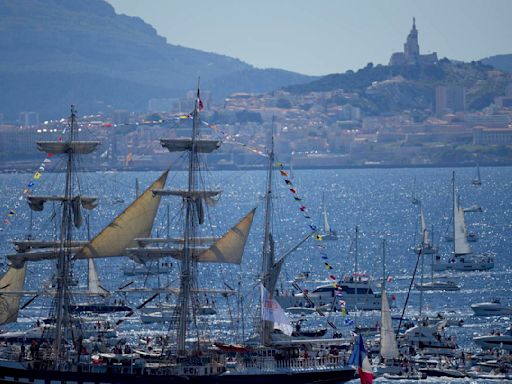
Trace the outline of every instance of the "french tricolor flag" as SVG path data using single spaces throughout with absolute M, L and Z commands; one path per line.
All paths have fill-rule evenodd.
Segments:
M 348 364 L 352 365 L 358 368 L 359 375 L 361 384 L 373 384 L 373 371 L 368 358 L 363 339 L 361 335 L 359 335 L 353 351 L 351 356 L 348 362 Z

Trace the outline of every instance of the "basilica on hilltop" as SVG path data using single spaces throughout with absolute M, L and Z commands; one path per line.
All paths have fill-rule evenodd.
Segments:
M 415 18 L 413 18 L 413 23 L 412 28 L 407 37 L 407 39 L 404 45 L 404 52 L 397 52 L 393 53 L 388 64 L 392 66 L 411 65 L 431 65 L 437 63 L 437 53 L 435 52 L 428 54 L 420 54 L 420 51 L 418 41 L 418 31 L 415 24 Z

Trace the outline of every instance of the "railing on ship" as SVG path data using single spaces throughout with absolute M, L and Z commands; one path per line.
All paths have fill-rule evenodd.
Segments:
M 237 365 L 237 370 L 242 371 L 250 369 L 269 370 L 289 370 L 287 369 L 296 370 L 325 369 L 345 366 L 347 363 L 347 356 L 326 356 L 324 357 L 298 358 L 292 359 L 275 359 L 271 357 L 251 359 L 245 359 Z

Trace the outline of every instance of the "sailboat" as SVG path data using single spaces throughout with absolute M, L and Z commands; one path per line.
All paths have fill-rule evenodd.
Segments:
M 327 212 L 327 210 L 325 202 L 324 195 L 323 194 L 322 199 L 323 217 L 323 225 L 324 231 L 322 235 L 322 239 L 325 240 L 338 240 L 338 237 L 336 231 L 332 229 L 329 223 Z
M 419 205 L 420 209 L 420 216 L 419 214 L 420 221 L 420 236 L 421 240 L 419 244 L 415 248 L 415 253 L 419 254 L 421 252 L 424 254 L 433 254 L 437 253 L 438 249 L 431 241 L 429 236 L 429 232 L 426 225 L 425 218 L 422 206 L 420 201 Z
M 481 181 L 480 169 L 479 164 L 477 164 L 476 173 L 477 173 L 475 178 L 472 181 L 472 185 L 477 186 L 481 186 L 482 182 Z
M 440 257 L 436 256 L 436 261 L 434 264 L 434 270 L 439 271 L 450 269 L 460 271 L 465 271 L 488 270 L 494 268 L 494 256 L 491 254 L 474 254 L 467 240 L 467 230 L 464 218 L 464 210 L 460 203 L 460 196 L 456 193 L 455 182 L 455 172 L 452 173 L 452 179 L 453 211 L 453 234 L 454 240 L 453 255 L 446 261 L 442 261 Z
M 434 266 L 433 264 L 435 256 L 437 253 L 437 248 L 432 245 L 430 238 L 430 234 L 425 223 L 425 219 L 422 206 L 420 204 L 420 222 L 422 237 L 421 244 L 417 247 L 417 251 L 420 255 L 421 259 L 421 280 L 419 283 L 415 283 L 415 288 L 420 291 L 431 291 L 435 290 L 440 291 L 457 291 L 461 289 L 457 284 L 452 281 L 446 280 L 434 280 Z M 431 255 L 432 262 L 431 275 L 430 281 L 426 282 L 423 280 L 424 274 L 424 259 L 425 255 Z
M 413 182 L 412 190 L 411 195 L 411 202 L 413 205 L 417 205 L 421 202 L 420 201 L 416 195 L 415 189 L 416 187 L 416 177 L 414 177 Z
M 262 293 L 267 292 L 267 298 L 262 294 L 262 312 L 258 326 L 260 337 L 258 343 L 242 348 L 235 348 L 225 343 L 212 341 L 208 334 L 200 334 L 197 312 L 198 294 L 206 291 L 200 287 L 198 263 L 217 263 L 240 264 L 255 212 L 254 208 L 221 237 L 213 239 L 201 237 L 200 226 L 204 224 L 207 216 L 203 210 L 219 192 L 200 187 L 201 154 L 210 153 L 220 147 L 221 141 L 199 135 L 201 102 L 198 88 L 192 119 L 191 138 L 162 139 L 161 144 L 171 152 L 178 151 L 188 153 L 187 186 L 181 189 L 152 188 L 152 196 L 178 196 L 182 202 L 182 237 L 174 240 L 175 247 L 163 246 L 132 247 L 130 257 L 143 261 L 170 256 L 180 261 L 179 287 L 172 290 L 177 296 L 175 315 L 178 319 L 172 323 L 169 335 L 160 352 L 141 351 L 124 354 L 117 353 L 101 354 L 101 360 L 94 356 L 81 354 L 81 339 L 77 337 L 78 326 L 68 309 L 71 301 L 68 279 L 72 259 L 81 259 L 119 256 L 113 252 L 102 252 L 108 244 L 103 241 L 92 242 L 76 251 L 64 247 L 65 239 L 71 246 L 71 233 L 67 230 L 71 221 L 71 189 L 67 188 L 64 200 L 63 227 L 62 243 L 58 266 L 58 284 L 55 305 L 56 322 L 53 345 L 38 354 L 42 359 L 0 360 L 0 381 L 32 382 L 41 380 L 59 382 L 146 383 L 241 383 L 279 382 L 284 383 L 306 383 L 315 382 L 332 383 L 345 382 L 354 378 L 354 369 L 346 365 L 346 358 L 340 355 L 324 360 L 301 357 L 296 353 L 301 346 L 292 340 L 273 340 L 272 336 L 275 323 L 280 324 L 279 318 L 263 316 L 266 302 L 273 310 L 274 304 L 272 296 L 280 270 L 289 252 L 276 261 L 270 223 L 272 192 L 273 145 L 269 157 L 269 168 L 265 209 L 265 229 L 262 266 Z M 79 145 L 73 139 L 73 112 L 70 141 L 51 147 L 52 152 L 66 154 L 71 164 L 76 149 L 89 153 L 97 144 Z M 9 283 L 24 272 L 25 262 L 15 270 L 9 270 L 3 282 Z M 322 338 L 316 345 L 323 347 L 329 342 Z M 309 348 L 316 342 L 309 340 L 303 348 Z M 117 228 L 109 226 L 104 230 L 105 234 Z M 17 288 L 12 284 L 5 288 L 12 291 Z M 71 180 L 69 167 L 67 181 Z M 138 217 L 132 217 L 132 221 L 138 222 Z M 233 351 L 239 352 L 233 357 Z

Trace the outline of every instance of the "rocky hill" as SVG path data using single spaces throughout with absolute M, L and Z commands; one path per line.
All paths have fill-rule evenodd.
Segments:
M 364 68 L 357 71 L 348 71 L 342 74 L 333 74 L 308 83 L 289 86 L 284 88 L 293 93 L 305 93 L 315 91 L 331 91 L 341 89 L 346 92 L 355 94 L 348 99 L 341 98 L 332 101 L 342 104 L 350 103 L 355 106 L 361 107 L 364 113 L 372 115 L 391 113 L 398 111 L 409 110 L 415 111 L 419 118 L 426 116 L 433 110 L 435 99 L 435 88 L 439 85 L 459 85 L 466 88 L 466 106 L 468 110 L 479 110 L 489 105 L 496 96 L 504 95 L 506 86 L 512 81 L 512 74 L 497 70 L 493 67 L 480 62 L 463 63 L 442 59 L 436 65 L 374 66 L 370 63 Z
M 83 113 L 96 111 L 99 104 L 109 104 L 116 108 L 143 110 L 149 98 L 183 96 L 184 92 L 194 88 L 197 78 L 201 77 L 202 88 L 212 90 L 214 98 L 220 99 L 234 91 L 255 92 L 270 91 L 286 85 L 309 81 L 314 78 L 276 69 L 261 70 L 239 60 L 218 54 L 204 52 L 172 44 L 157 34 L 156 30 L 139 18 L 116 14 L 112 6 L 103 0 L 0 0 L 0 49 L 2 56 L 0 63 L 0 110 L 7 118 L 16 116 L 19 111 L 36 110 L 43 116 L 61 116 L 70 103 L 77 103 Z

